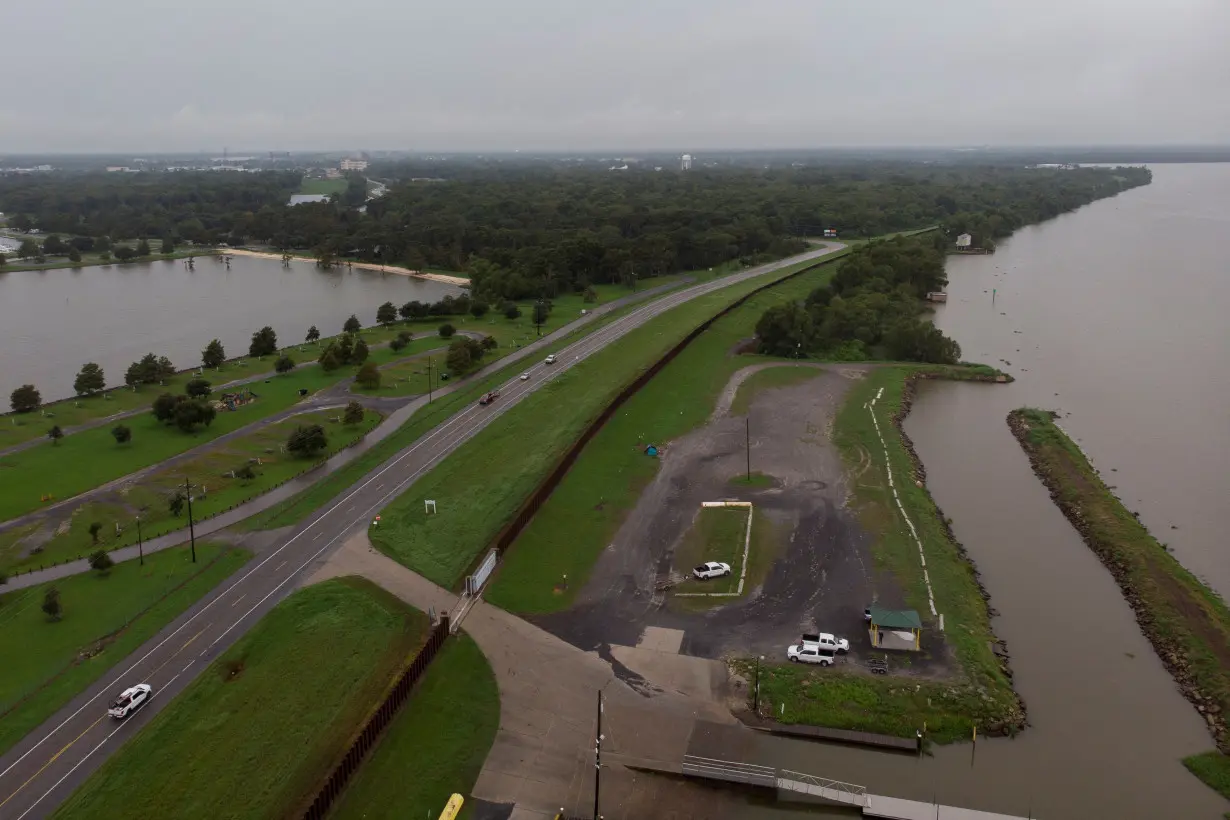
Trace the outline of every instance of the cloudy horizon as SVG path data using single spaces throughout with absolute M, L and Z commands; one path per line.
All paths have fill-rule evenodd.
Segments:
M 355 0 L 342 8 L 319 0 L 218 0 L 205 8 L 168 8 L 151 15 L 129 0 L 100 5 L 85 0 L 48 0 L 22 7 L 19 29 L 47 36 L 8 38 L 4 51 L 9 66 L 38 66 L 37 94 L 29 87 L 0 95 L 0 153 L 219 152 L 222 146 L 298 151 L 370 149 L 469 152 L 731 150 L 922 146 L 1230 144 L 1230 50 L 1221 46 L 1230 30 L 1230 4 L 1222 0 L 1176 0 L 1161 14 L 1146 0 L 1041 0 L 1013 10 L 972 0 L 925 4 L 893 0 L 864 4 L 793 0 L 695 2 L 632 0 L 606 15 L 563 0 L 526 0 L 515 6 L 478 0 L 438 7 L 406 6 L 382 0 Z

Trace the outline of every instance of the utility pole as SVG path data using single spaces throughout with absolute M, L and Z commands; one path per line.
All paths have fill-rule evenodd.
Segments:
M 601 816 L 599 812 L 600 778 L 601 762 L 600 763 L 601 743 L 603 738 L 602 731 L 603 697 L 602 691 L 599 689 L 598 696 L 597 727 L 595 745 L 595 789 L 593 813 L 593 820 L 600 820 Z
M 143 566 L 143 543 L 141 529 L 141 520 L 139 514 L 136 518 L 136 523 L 138 536 L 139 556 L 139 565 Z
M 429 399 L 429 404 L 432 399 L 432 378 L 431 374 L 432 368 L 432 359 L 429 357 L 427 364 L 427 375 Z
M 185 477 L 185 488 L 187 499 L 190 534 L 190 543 L 192 562 L 196 564 L 195 542 L 193 520 L 191 486 L 187 477 Z
M 750 416 L 745 419 L 745 445 L 747 464 L 747 481 L 750 486 Z

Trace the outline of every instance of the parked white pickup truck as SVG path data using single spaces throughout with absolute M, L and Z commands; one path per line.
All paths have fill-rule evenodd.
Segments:
M 788 658 L 791 662 L 813 663 L 823 666 L 832 666 L 835 662 L 835 652 L 823 649 L 813 644 L 791 645 L 787 650 Z
M 813 645 L 821 649 L 835 652 L 844 653 L 849 652 L 849 641 L 844 638 L 838 638 L 830 633 L 812 633 L 802 635 L 801 643 L 805 646 Z

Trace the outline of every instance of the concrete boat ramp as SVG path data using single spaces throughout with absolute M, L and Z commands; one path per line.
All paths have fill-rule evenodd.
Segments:
M 872 794 L 865 787 L 789 770 L 687 755 L 680 766 L 661 766 L 638 760 L 637 767 L 694 777 L 777 789 L 779 793 L 785 792 L 817 798 L 859 809 L 864 817 L 892 820 L 1026 820 L 1026 818 Z

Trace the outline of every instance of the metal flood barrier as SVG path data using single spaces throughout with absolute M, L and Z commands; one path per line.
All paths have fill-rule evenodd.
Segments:
M 349 781 L 399 710 L 409 697 L 413 688 L 442 647 L 449 634 L 449 617 L 445 613 L 430 633 L 426 643 L 400 677 L 381 705 L 369 719 L 344 756 L 334 769 L 303 816 L 304 820 L 323 820 L 342 793 Z
M 565 454 L 553 470 L 536 489 L 514 518 L 497 536 L 494 547 L 502 557 L 563 479 L 588 443 L 592 440 L 617 410 L 621 407 L 706 330 L 717 321 L 741 306 L 760 292 L 834 261 L 837 257 L 827 258 L 776 279 L 752 290 L 700 324 L 630 384 L 624 388 L 585 430 Z

